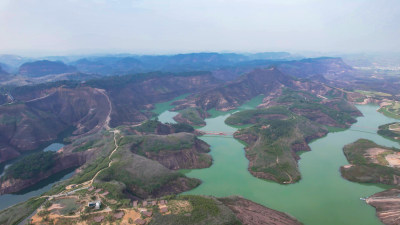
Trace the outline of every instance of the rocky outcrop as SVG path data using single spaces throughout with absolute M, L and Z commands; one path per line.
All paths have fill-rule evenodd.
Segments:
M 300 225 L 303 224 L 293 217 L 285 213 L 274 210 L 248 200 L 241 197 L 233 196 L 232 197 L 220 198 L 218 200 L 231 209 L 239 220 L 245 225 L 263 224 L 286 225 Z
M 392 189 L 377 193 L 371 196 L 366 199 L 366 203 L 372 206 L 376 209 L 376 214 L 378 217 L 382 222 L 383 223 L 387 225 L 398 225 L 399 223 L 400 205 L 400 189 Z

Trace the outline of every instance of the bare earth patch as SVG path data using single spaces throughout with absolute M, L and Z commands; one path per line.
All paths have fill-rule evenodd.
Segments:
M 389 125 L 389 130 L 397 132 L 400 132 L 400 124 L 397 123 Z
M 125 214 L 123 218 L 122 219 L 121 224 L 130 224 L 129 222 L 130 220 L 128 219 L 131 219 L 131 221 L 135 221 L 136 219 L 141 218 L 141 214 L 138 212 L 132 209 L 123 209 L 123 210 Z
M 380 164 L 382 164 L 383 163 L 378 160 L 379 155 L 383 154 L 388 151 L 388 150 L 380 148 L 371 148 L 365 151 L 367 152 L 363 155 L 373 163 Z
M 61 209 L 64 208 L 60 205 L 62 204 L 52 204 L 51 207 L 48 208 L 49 212 L 50 211 L 57 209 Z
M 400 168 L 400 154 L 398 153 L 393 153 L 395 154 L 390 154 L 385 157 L 386 161 L 388 162 L 390 167 Z
M 178 214 L 187 212 L 191 212 L 193 208 L 189 201 L 181 200 L 171 200 L 168 205 L 169 209 L 170 210 L 172 214 Z

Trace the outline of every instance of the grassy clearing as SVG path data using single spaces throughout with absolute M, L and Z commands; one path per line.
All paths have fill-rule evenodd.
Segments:
M 368 97 L 390 97 L 393 95 L 386 93 L 382 92 L 370 91 L 359 90 L 355 90 L 355 92 L 362 94 Z
M 400 102 L 396 101 L 393 101 L 391 105 L 384 106 L 379 109 L 379 112 L 383 113 L 386 116 L 397 119 L 400 119 Z
M 328 102 L 322 103 L 321 99 L 309 93 L 304 93 L 300 91 L 295 91 L 287 88 L 282 92 L 284 93 L 275 100 L 280 104 L 288 105 L 288 109 L 293 112 L 297 114 L 301 115 L 313 121 L 319 121 L 319 123 L 326 125 L 340 127 L 346 127 L 348 123 L 353 123 L 356 121 L 352 115 L 359 112 L 355 107 L 343 99 L 332 99 Z
M 60 204 L 62 208 L 61 209 L 57 209 L 61 214 L 62 215 L 72 215 L 80 208 L 80 204 L 78 203 L 77 199 L 71 198 L 65 198 L 63 199 L 58 199 L 53 201 L 52 203 L 55 204 Z

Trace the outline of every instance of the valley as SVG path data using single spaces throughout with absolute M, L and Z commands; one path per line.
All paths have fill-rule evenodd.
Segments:
M 382 146 L 371 162 L 386 160 L 381 166 L 393 166 L 396 160 L 396 150 L 389 148 L 397 145 L 394 134 L 395 122 L 376 111 L 377 107 L 364 103 L 379 103 L 396 100 L 395 96 L 375 90 L 361 91 L 356 84 L 348 89 L 358 73 L 338 58 L 320 58 L 281 62 L 255 68 L 249 67 L 240 75 L 227 69 L 223 74 L 225 80 L 218 79 L 214 71 L 158 72 L 101 77 L 84 81 L 69 80 L 9 88 L 6 93 L 14 98 L 13 103 L 0 105 L 0 129 L 1 159 L 4 164 L 15 160 L 0 179 L 0 193 L 13 198 L 15 192 L 24 191 L 31 186 L 48 180 L 55 175 L 74 170 L 72 177 L 54 184 L 52 188 L 29 192 L 29 196 L 40 195 L 14 206 L 12 201 L 4 205 L 10 207 L 0 212 L 0 222 L 11 224 L 31 220 L 34 224 L 69 223 L 87 224 L 91 221 L 118 223 L 124 222 L 139 224 L 174 224 L 182 220 L 192 224 L 247 224 L 251 221 L 276 221 L 280 224 L 320 224 L 329 220 L 331 224 L 380 224 L 371 207 L 359 200 L 390 188 L 381 184 L 365 185 L 354 182 L 382 183 L 386 185 L 398 185 L 397 178 L 382 178 L 383 172 L 379 170 L 373 180 L 354 179 L 351 170 L 359 165 L 349 156 L 349 164 L 341 151 L 343 146 L 362 138 L 371 140 Z M 66 131 L 70 132 L 62 138 L 65 146 L 56 152 L 35 152 L 38 146 L 58 140 Z M 73 69 L 55 63 L 53 69 Z M 344 74 L 349 75 L 345 80 L 335 81 Z M 93 209 L 95 203 L 101 201 L 100 209 Z M 344 178 L 355 182 L 345 181 L 339 172 L 340 167 Z M 27 210 L 16 216 L 21 207 Z M 182 205 L 191 210 L 184 212 Z M 355 106 L 355 102 L 365 104 Z
M 337 1 L 294 0 L 274 1 L 257 0 L 247 1 L 146 0 L 56 0 L 0 0 L 0 225 L 400 225 L 400 39 L 400 0 Z

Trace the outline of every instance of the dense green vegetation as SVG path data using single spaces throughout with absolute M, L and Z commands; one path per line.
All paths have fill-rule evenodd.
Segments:
M 178 214 L 163 215 L 156 213 L 150 223 L 152 225 L 167 225 L 184 224 L 191 225 L 189 224 L 208 225 L 240 225 L 241 223 L 236 217 L 234 213 L 226 206 L 224 205 L 216 199 L 211 197 L 200 196 L 186 195 L 176 197 L 169 200 L 185 200 L 189 202 L 193 210 L 189 212 L 183 211 Z
M 266 108 L 241 111 L 233 114 L 225 120 L 226 123 L 230 125 L 238 125 L 251 124 L 262 123 L 269 120 L 277 118 L 280 119 L 285 119 L 291 116 L 292 114 L 286 107 L 282 106 L 276 106 L 274 107 Z
M 204 126 L 205 124 L 204 118 L 207 113 L 202 109 L 200 108 L 187 108 L 181 111 L 180 112 L 180 116 L 177 117 L 181 117 L 180 122 L 185 123 L 186 123 L 197 126 Z
M 150 152 L 157 153 L 161 151 L 178 151 L 184 149 L 188 149 L 193 147 L 195 143 L 195 136 L 191 134 L 185 133 L 177 133 L 179 134 L 163 135 L 156 135 L 134 136 L 127 136 L 121 139 L 120 144 L 121 146 L 127 144 L 132 144 L 131 150 L 140 155 L 145 155 L 145 152 Z
M 320 119 L 321 115 L 325 114 L 333 120 L 334 120 L 336 126 L 346 127 L 348 123 L 353 123 L 356 121 L 352 115 L 358 113 L 357 109 L 346 101 L 342 99 L 338 99 L 332 100 L 326 103 L 321 103 L 321 100 L 315 96 L 305 92 L 296 91 L 286 88 L 281 96 L 277 98 L 277 102 L 281 104 L 289 105 L 289 110 L 296 113 L 304 116 L 311 120 Z M 324 125 L 330 125 L 329 123 Z
M 321 99 L 307 92 L 301 91 L 296 91 L 288 88 L 284 88 L 283 91 L 282 95 L 277 99 L 277 102 L 286 103 L 290 103 L 288 102 L 295 103 L 316 103 L 321 102 Z
M 191 126 L 187 124 L 181 123 L 178 123 L 174 124 L 170 124 L 170 127 L 171 125 L 175 133 L 184 132 L 190 133 L 194 132 L 194 128 Z
M 44 172 L 51 168 L 54 164 L 54 160 L 57 153 L 50 151 L 42 152 L 34 153 L 23 158 L 10 166 L 6 171 L 4 178 L 9 179 L 7 178 L 22 179 L 27 179 L 32 178 L 38 175 L 39 173 Z
M 158 121 L 158 119 L 153 119 L 155 120 L 148 120 L 143 123 L 139 126 L 135 127 L 133 127 L 133 129 L 143 133 L 149 134 L 156 133 L 165 133 L 163 134 L 172 133 L 186 132 L 190 133 L 194 131 L 193 127 L 187 124 L 182 123 L 170 124 L 164 124 Z
M 351 181 L 357 182 L 370 183 L 396 184 L 395 175 L 400 177 L 400 168 L 390 167 L 386 161 L 385 156 L 399 152 L 400 150 L 395 148 L 387 148 L 383 146 L 378 145 L 373 142 L 369 140 L 364 139 L 360 139 L 355 142 L 351 144 L 345 146 L 343 150 L 346 157 L 349 162 L 352 166 L 347 168 L 345 167 L 341 167 L 341 172 L 343 177 Z M 367 151 L 374 148 L 383 150 L 381 152 L 372 158 L 370 157 L 371 153 Z
M 154 120 L 148 120 L 143 123 L 139 126 L 135 127 L 134 129 L 140 132 L 150 133 L 154 133 L 157 128 L 161 122 L 160 122 L 156 119 Z
M 116 198 L 123 198 L 124 194 L 122 193 L 128 193 L 143 198 L 150 196 L 157 196 L 161 193 L 164 193 L 163 188 L 175 186 L 173 190 L 182 189 L 190 189 L 200 184 L 199 181 L 195 179 L 188 179 L 182 173 L 171 171 L 155 161 L 151 160 L 139 155 L 133 154 L 130 150 L 130 145 L 124 143 L 118 150 L 113 158 L 112 157 L 113 162 L 110 167 L 103 170 L 96 179 L 95 186 L 99 185 L 102 186 L 111 184 L 114 186 L 110 191 L 116 192 L 110 194 Z M 184 185 L 182 182 L 184 179 Z
M 359 114 L 358 110 L 346 101 L 342 99 L 337 91 L 331 91 L 329 100 L 322 101 L 322 99 L 310 93 L 302 91 L 298 91 L 288 88 L 284 88 L 281 95 L 272 100 L 276 106 L 241 111 L 233 114 L 224 121 L 231 125 L 246 125 L 253 124 L 253 126 L 240 130 L 236 137 L 246 142 L 249 146 L 246 155 L 250 162 L 249 170 L 254 175 L 261 178 L 270 179 L 282 183 L 294 182 L 300 179 L 300 174 L 297 167 L 296 157 L 293 152 L 308 150 L 308 142 L 325 134 L 329 131 L 335 131 L 346 128 L 355 121 L 354 116 Z
M 390 139 L 394 141 L 400 142 L 400 123 L 396 122 L 392 123 L 386 124 L 379 126 L 378 134 L 382 136 Z
M 19 224 L 21 222 L 31 214 L 42 204 L 47 200 L 44 198 L 32 198 L 25 202 L 15 205 L 0 212 L 0 224 L 4 224 L 13 225 Z
M 280 183 L 294 182 L 300 180 L 300 173 L 299 173 L 296 160 L 293 156 L 293 151 L 301 151 L 308 150 L 307 142 L 317 137 L 326 133 L 327 131 L 316 124 L 303 117 L 295 116 L 289 119 L 279 120 L 262 120 L 254 126 L 240 130 L 235 137 L 247 142 L 250 148 L 246 151 L 246 155 L 250 162 L 249 170 L 257 177 L 274 180 Z

